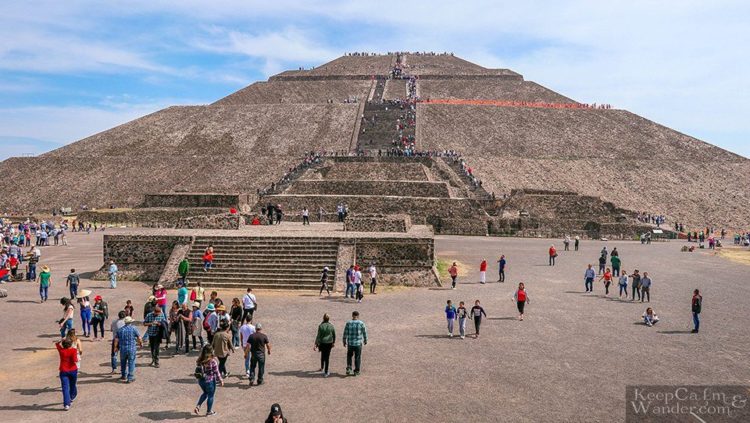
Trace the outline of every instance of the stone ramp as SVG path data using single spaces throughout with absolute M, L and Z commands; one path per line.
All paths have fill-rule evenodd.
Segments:
M 194 242 L 187 256 L 193 270 L 189 278 L 192 283 L 200 281 L 203 287 L 212 288 L 244 288 L 249 287 L 261 289 L 318 289 L 320 285 L 320 276 L 324 265 L 329 267 L 329 286 L 333 287 L 339 244 L 338 239 L 324 238 L 267 237 L 235 237 L 231 238 L 215 236 L 217 237 L 196 237 Z M 202 270 L 202 257 L 205 250 L 211 244 L 214 248 L 214 268 L 206 272 Z

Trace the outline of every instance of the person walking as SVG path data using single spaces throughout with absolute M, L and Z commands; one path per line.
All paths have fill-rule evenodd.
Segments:
M 109 261 L 108 274 L 110 284 L 110 288 L 113 289 L 117 287 L 117 282 L 118 268 L 114 261 L 112 260 Z
M 86 290 L 82 290 L 77 299 L 78 305 L 79 303 L 81 322 L 82 320 L 82 328 L 83 336 L 87 338 L 90 337 L 91 331 L 91 323 L 92 311 L 89 296 L 92 292 L 90 290 Z
M 251 357 L 249 340 L 252 335 L 256 332 L 255 326 L 251 325 L 252 320 L 251 316 L 248 315 L 244 317 L 244 324 L 240 328 L 240 344 L 243 352 L 244 362 L 245 374 L 249 379 L 250 371 L 250 361 Z
M 350 293 L 351 291 L 351 298 L 355 297 L 354 285 L 353 281 L 354 265 L 350 265 L 349 269 L 347 269 L 346 274 L 346 285 L 345 298 L 349 298 Z
M 526 290 L 524 283 L 519 283 L 518 287 L 513 296 L 513 299 L 516 303 L 519 314 L 519 321 L 523 321 L 525 305 L 531 301 Z
M 94 338 L 95 341 L 99 339 L 104 340 L 104 324 L 106 320 L 109 316 L 108 304 L 104 301 L 100 295 L 96 295 L 95 298 L 95 302 L 91 310 L 92 314 L 91 321 L 91 326 L 93 326 Z M 97 332 L 101 332 L 101 338 L 97 338 Z
M 693 295 L 691 305 L 692 314 L 693 318 L 694 328 L 690 333 L 698 333 L 700 325 L 700 314 L 702 310 L 702 296 L 700 293 L 699 289 L 695 289 Z
M 51 283 L 51 273 L 50 268 L 46 265 L 41 267 L 41 271 L 38 276 L 40 299 L 41 299 L 40 303 L 46 302 L 48 298 L 48 293 L 49 287 Z
M 243 313 L 242 320 L 248 316 L 252 319 L 257 307 L 257 297 L 253 293 L 252 287 L 248 287 L 242 299 Z
M 135 320 L 131 317 L 127 315 L 124 319 L 124 326 L 118 330 L 114 348 L 116 354 L 119 350 L 120 357 L 121 379 L 124 383 L 131 383 L 135 381 L 135 366 L 137 346 L 142 347 L 142 342 L 141 337 L 138 331 L 132 324 Z
M 619 277 L 620 274 L 621 260 L 619 257 L 619 253 L 618 255 L 615 247 L 612 252 L 610 260 L 612 268 L 612 275 L 615 277 Z
M 78 354 L 76 349 L 72 347 L 72 343 L 68 338 L 54 342 L 59 354 L 59 375 L 61 383 L 63 398 L 63 407 L 65 411 L 69 410 L 72 403 L 77 398 Z
M 585 287 L 585 292 L 593 292 L 593 282 L 596 276 L 596 274 L 593 269 L 591 264 L 588 264 L 588 266 L 586 270 L 584 275 Z
M 641 277 L 637 268 L 631 276 L 632 280 L 632 296 L 631 301 L 635 301 L 636 293 L 638 296 L 639 301 L 641 298 L 640 287 L 641 289 Z
M 275 402 L 272 406 L 268 416 L 264 423 L 288 423 L 288 420 L 284 416 L 279 404 Z
M 268 338 L 263 332 L 263 327 L 261 323 L 257 323 L 255 333 L 249 337 L 251 360 L 250 366 L 249 385 L 251 386 L 255 383 L 256 371 L 257 366 L 257 385 L 259 386 L 264 383 L 264 378 L 266 354 L 271 355 L 271 345 Z
M 463 301 L 459 301 L 459 306 L 457 310 L 457 316 L 459 323 L 459 332 L 461 339 L 465 339 L 466 327 L 466 321 L 468 316 L 468 312 Z
M 648 272 L 644 272 L 643 277 L 640 282 L 641 284 L 641 303 L 647 298 L 647 302 L 650 302 L 650 289 L 652 285 L 652 279 L 648 276 Z
M 217 380 L 221 386 L 224 386 L 224 381 L 218 367 L 217 361 L 215 357 L 213 349 L 211 345 L 206 345 L 201 348 L 201 353 L 196 362 L 196 374 L 202 393 L 193 412 L 198 415 L 203 402 L 207 402 L 207 409 L 206 416 L 216 415 L 213 407 Z
M 148 314 L 142 323 L 147 327 L 147 332 L 146 334 L 148 337 L 151 356 L 151 361 L 150 365 L 159 369 L 159 349 L 162 339 L 165 338 L 166 330 L 164 329 L 167 324 L 167 319 L 162 311 L 161 307 L 157 306 L 154 311 Z
M 604 255 L 600 255 L 598 263 L 599 263 L 598 274 L 600 274 L 601 275 L 604 271 L 606 267 L 606 256 Z
M 67 332 L 73 329 L 74 306 L 71 299 L 63 297 L 60 301 L 60 303 L 63 307 L 63 317 L 58 321 L 60 332 L 61 339 L 66 336 Z
M 500 259 L 498 261 L 498 275 L 499 277 L 498 282 L 505 282 L 505 271 L 507 263 L 506 259 L 504 255 L 501 255 Z
M 368 269 L 368 272 L 370 276 L 370 291 L 369 289 L 370 294 L 376 294 L 375 289 L 376 291 L 377 281 L 377 270 L 374 263 L 375 262 L 371 263 Z
M 197 349 L 196 340 L 199 340 L 201 349 L 204 347 L 204 340 L 202 335 L 203 327 L 203 314 L 200 309 L 201 304 L 197 301 L 192 304 L 191 327 L 192 347 L 193 351 Z
M 628 293 L 628 289 L 627 291 L 628 285 L 628 276 L 627 271 L 623 269 L 620 276 L 618 281 L 619 291 L 619 298 L 622 299 L 624 294 L 625 299 L 627 299 Z
M 343 341 L 344 348 L 347 348 L 347 365 L 346 372 L 347 376 L 353 375 L 356 376 L 360 374 L 361 368 L 362 347 L 367 344 L 368 340 L 366 326 L 364 322 L 360 320 L 360 315 L 358 311 L 353 311 L 351 320 L 347 321 L 344 328 Z M 354 358 L 354 371 L 352 374 L 352 358 Z
M 320 281 L 321 285 L 319 293 L 319 295 L 322 295 L 323 290 L 326 290 L 328 296 L 330 296 L 330 290 L 327 282 L 328 278 L 329 269 L 326 265 L 321 272 L 321 277 Z
M 354 288 L 356 295 L 357 302 L 361 304 L 363 297 L 363 293 L 362 274 L 358 265 L 355 265 L 353 276 L 353 280 Z
M 611 269 L 607 268 L 604 273 L 599 279 L 599 281 L 603 281 L 605 288 L 605 296 L 607 296 L 608 298 L 609 292 L 609 288 L 611 284 L 613 279 Z
M 115 349 L 115 341 L 119 330 L 126 325 L 124 319 L 128 316 L 126 311 L 122 310 L 118 314 L 118 318 L 111 323 L 110 327 L 110 331 L 112 335 L 111 344 L 111 367 L 112 369 L 111 374 L 114 374 L 117 370 L 118 364 L 118 360 L 117 355 Z
M 564 247 L 564 251 L 569 251 L 569 248 L 571 240 L 569 236 L 567 235 L 566 234 L 563 240 Z
M 580 238 L 580 236 L 576 235 L 574 241 L 574 250 L 577 251 L 579 250 Z
M 239 329 L 242 323 L 244 314 L 243 308 L 240 304 L 240 299 L 235 297 L 232 301 L 232 305 L 230 309 L 230 326 L 232 338 L 232 345 L 236 348 L 240 347 L 240 340 Z
M 549 266 L 554 266 L 555 264 L 555 260 L 557 256 L 556 249 L 554 246 L 555 245 L 551 245 L 548 251 L 549 257 Z
M 221 376 L 225 378 L 230 374 L 226 368 L 226 363 L 229 355 L 235 351 L 232 343 L 232 339 L 229 327 L 231 326 L 224 320 L 222 320 L 218 331 L 214 336 L 212 342 L 212 346 L 219 363 L 219 369 Z
M 187 286 L 187 277 L 190 271 L 190 263 L 186 256 L 178 265 L 178 272 L 182 286 Z
M 324 377 L 328 377 L 329 375 L 330 354 L 332 349 L 335 345 L 335 327 L 329 322 L 330 318 L 328 314 L 323 314 L 323 321 L 319 324 L 313 350 L 317 349 L 321 354 L 321 362 L 319 371 L 322 371 Z
M 457 311 L 451 300 L 447 300 L 447 304 L 445 308 L 445 312 L 447 321 L 448 329 L 448 336 L 453 338 L 454 324 L 457 319 Z
M 487 261 L 483 258 L 480 264 L 480 281 L 481 285 L 486 283 L 486 279 Z
M 452 281 L 451 285 L 452 289 L 455 289 L 457 280 L 458 272 L 457 263 L 453 262 L 452 266 L 448 269 L 448 272 L 451 277 Z
M 199 308 L 205 300 L 205 289 L 201 286 L 201 282 L 199 280 L 192 289 L 190 295 L 190 301 L 199 303 Z
M 69 289 L 70 297 L 72 299 L 77 297 L 78 293 L 78 288 L 80 280 L 80 276 L 76 273 L 75 269 L 71 269 L 69 274 L 66 279 L 66 285 Z
M 482 319 L 482 316 L 487 317 L 487 316 L 484 310 L 480 305 L 480 301 L 476 300 L 474 305 L 471 310 L 471 316 L 473 317 L 475 329 L 475 339 L 478 338 Z

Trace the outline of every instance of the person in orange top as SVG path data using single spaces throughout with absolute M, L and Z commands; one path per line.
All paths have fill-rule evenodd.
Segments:
M 608 268 L 607 267 L 604 273 L 600 278 L 600 281 L 604 280 L 605 290 L 605 296 L 608 296 L 609 292 L 609 288 L 612 282 L 612 271 Z
M 452 289 L 455 289 L 456 285 L 456 281 L 458 273 L 457 265 L 454 261 L 452 265 L 449 269 L 448 272 L 452 279 Z
M 480 281 L 481 285 L 486 283 L 486 278 L 487 262 L 484 258 L 480 264 Z
M 214 258 L 213 251 L 212 247 L 209 247 L 204 253 L 203 257 L 202 258 L 204 266 L 203 270 L 206 271 L 212 268 Z
M 557 256 L 556 250 L 554 246 L 555 245 L 551 245 L 549 249 L 549 264 L 550 266 L 554 266 L 555 264 L 555 259 Z
M 260 220 L 258 216 L 255 216 L 252 221 L 251 224 L 252 225 L 261 225 L 261 224 Z
M 66 338 L 60 341 L 56 341 L 55 344 L 59 354 L 60 359 L 59 368 L 59 375 L 61 382 L 63 396 L 64 410 L 69 410 L 71 403 L 77 398 L 77 389 L 76 385 L 77 381 L 78 369 L 77 365 L 78 359 L 78 351 L 72 347 L 72 341 Z

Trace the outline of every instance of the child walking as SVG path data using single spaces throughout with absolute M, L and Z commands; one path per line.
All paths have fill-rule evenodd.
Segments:
M 447 304 L 445 308 L 445 312 L 447 321 L 448 329 L 448 336 L 453 338 L 454 323 L 457 318 L 457 311 L 451 300 L 447 300 Z
M 458 308 L 457 313 L 459 324 L 459 330 L 461 339 L 465 339 L 466 325 L 466 321 L 468 316 L 468 312 L 463 301 L 461 301 Z
M 622 299 L 624 293 L 625 299 L 627 299 L 628 295 L 627 287 L 628 283 L 628 276 L 627 271 L 623 269 L 620 274 L 619 281 L 618 280 L 619 288 L 619 297 Z
M 474 305 L 471 310 L 471 314 L 473 317 L 475 328 L 475 338 L 478 338 L 479 335 L 482 316 L 486 317 L 486 314 L 484 310 L 480 305 L 480 301 L 476 300 Z

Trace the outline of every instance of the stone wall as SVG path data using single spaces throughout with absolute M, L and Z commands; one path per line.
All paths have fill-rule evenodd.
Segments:
M 453 218 L 447 217 L 432 217 L 427 219 L 427 223 L 431 224 L 435 232 L 436 233 L 444 235 L 468 235 L 485 236 L 488 232 L 487 220 L 482 217 Z
M 344 231 L 363 232 L 407 232 L 411 226 L 411 220 L 408 215 L 403 214 L 399 215 L 353 215 L 348 217 L 344 224 Z
M 335 180 L 322 180 L 318 181 L 308 180 L 297 180 L 284 193 L 289 194 L 309 194 L 324 193 L 330 195 L 355 195 L 362 194 L 380 196 L 437 197 L 450 197 L 447 184 L 443 182 L 405 181 L 389 181 Z
M 176 224 L 176 229 L 208 229 L 231 230 L 238 230 L 244 223 L 244 218 L 239 214 L 223 213 L 225 214 L 206 215 L 189 217 L 180 219 Z
M 244 194 L 227 194 L 205 193 L 160 193 L 158 194 L 146 194 L 143 203 L 141 207 L 150 208 L 168 207 L 191 208 L 203 207 L 228 208 L 234 207 L 239 209 L 243 205 L 248 204 L 248 195 Z
M 107 210 L 85 211 L 77 214 L 77 220 L 87 222 L 95 222 L 120 225 L 137 226 L 162 227 L 174 227 L 177 222 L 182 218 L 202 215 L 210 215 L 225 212 L 226 208 L 144 208 L 142 209 Z
M 169 260 L 176 245 L 192 244 L 192 236 L 172 236 L 120 235 L 105 235 L 103 242 L 104 265 L 95 277 L 105 279 L 106 275 L 106 267 L 109 260 L 114 260 L 118 267 L 120 273 L 119 278 L 123 280 L 132 280 L 155 281 L 159 280 Z
M 370 238 L 368 239 L 357 239 L 356 244 L 356 260 L 359 265 L 366 267 L 372 262 L 379 266 L 400 272 L 423 269 L 430 269 L 434 263 L 434 239 Z

